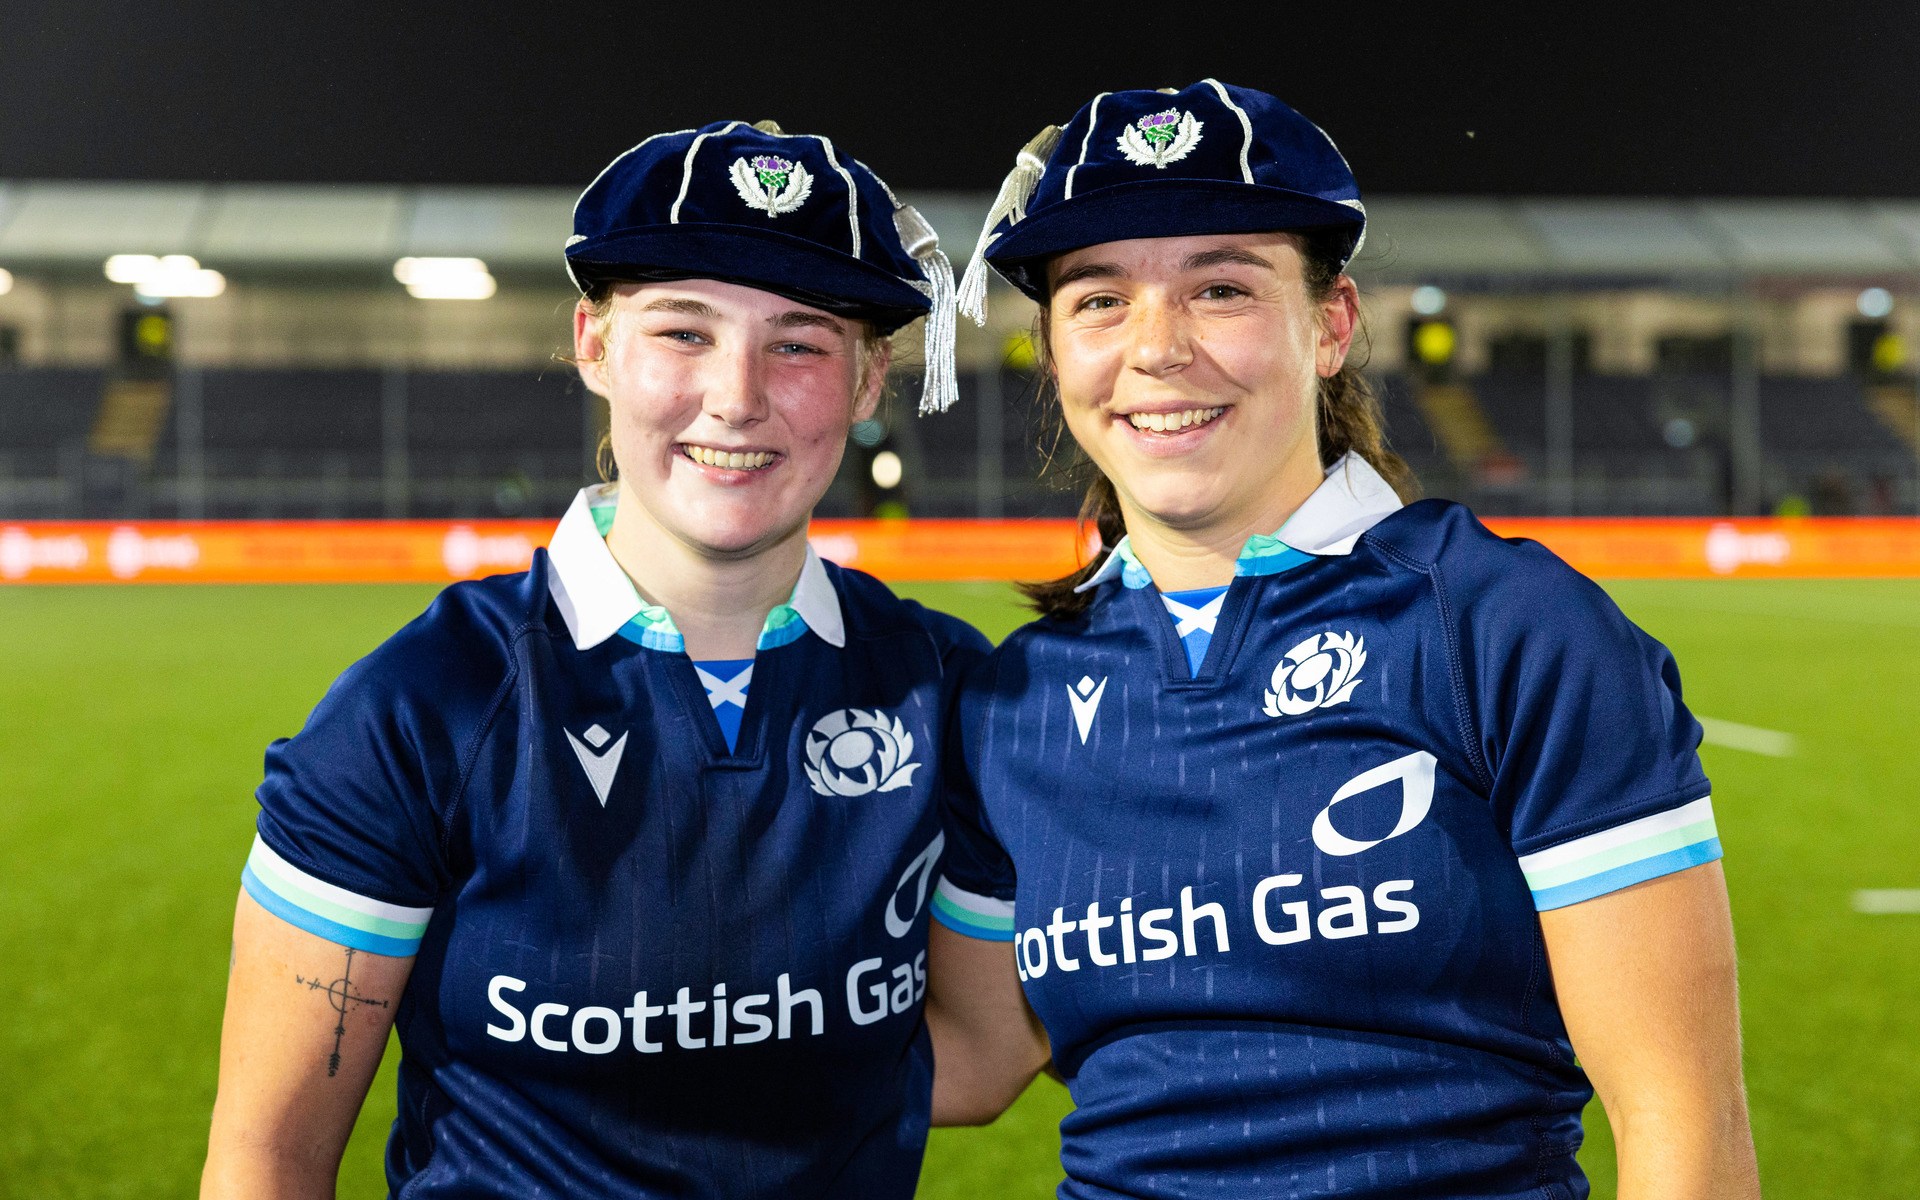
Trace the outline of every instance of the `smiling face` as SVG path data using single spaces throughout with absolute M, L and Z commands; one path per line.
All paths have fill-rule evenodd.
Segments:
M 1203 539 L 1236 541 L 1256 532 L 1272 532 L 1322 479 L 1314 418 L 1320 379 L 1336 374 L 1345 359 L 1357 316 L 1354 286 L 1343 275 L 1323 298 L 1309 296 L 1295 238 L 1275 233 L 1152 238 L 1100 244 L 1060 256 L 1049 264 L 1050 300 L 1045 319 L 1047 345 L 1066 424 L 1080 446 L 1115 486 L 1130 532 L 1147 523 Z
M 838 469 L 851 423 L 873 414 L 887 367 L 887 342 L 869 338 L 864 324 L 749 287 L 709 280 L 618 285 L 604 322 L 583 301 L 575 316 L 575 349 L 584 382 L 610 403 L 612 449 L 619 471 L 621 509 L 633 509 L 655 529 L 704 557 L 737 560 L 803 535 L 807 520 Z

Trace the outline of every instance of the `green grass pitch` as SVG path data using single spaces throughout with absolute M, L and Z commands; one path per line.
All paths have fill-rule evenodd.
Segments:
M 193 1194 L 212 1100 L 231 911 L 248 842 L 263 746 L 296 728 L 334 674 L 426 604 L 430 588 L 151 588 L 0 589 L 0 1198 L 149 1197 Z M 1763 1178 L 1774 1197 L 1908 1197 L 1920 1172 L 1920 1023 L 1920 916 L 1858 916 L 1848 906 L 1854 888 L 1920 888 L 1920 581 L 1879 582 L 1642 582 L 1610 588 L 1631 615 L 1676 651 L 1697 713 L 1794 735 L 1799 749 L 1788 758 L 1707 746 L 1740 937 L 1749 1080 Z M 1059 1087 L 1045 1081 L 991 1128 L 935 1133 L 921 1191 L 926 1197 L 1047 1196 L 1057 1180 L 1055 1125 L 1067 1102 Z M 379 1149 L 394 1107 L 391 1054 L 343 1165 L 341 1196 L 381 1196 Z M 921 585 L 901 590 L 967 617 L 998 638 L 1022 618 L 1001 585 Z M 1596 1108 L 1586 1158 L 1601 1197 L 1612 1194 L 1611 1146 Z

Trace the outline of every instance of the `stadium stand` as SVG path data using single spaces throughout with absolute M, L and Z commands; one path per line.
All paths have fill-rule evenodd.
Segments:
M 563 190 L 100 184 L 9 181 L 0 219 L 0 258 L 15 282 L 0 302 L 0 519 L 79 517 L 478 516 L 552 513 L 588 478 L 600 414 L 566 368 L 552 363 L 574 295 L 555 265 L 573 197 Z M 1920 502 L 1920 413 L 1905 344 L 1920 340 L 1920 314 L 1908 282 L 1920 261 L 1920 206 L 1819 200 L 1757 204 L 1678 200 L 1515 200 L 1384 196 L 1368 204 L 1375 232 L 1354 268 L 1372 311 L 1376 373 L 1392 440 L 1432 494 L 1461 498 L 1490 515 L 1545 513 L 1644 515 L 1782 511 L 1912 512 Z M 854 447 L 821 512 L 852 516 L 875 506 L 869 471 L 877 454 L 897 453 L 905 475 L 888 500 L 928 516 L 1064 515 L 1077 507 L 1073 466 L 1018 370 L 986 371 L 1021 345 L 1031 312 L 1003 293 L 987 330 L 960 329 L 963 402 L 937 421 L 911 416 L 912 371 L 901 370 L 877 444 Z M 219 297 L 142 304 L 130 289 L 101 279 L 108 256 L 189 254 L 232 279 Z M 418 256 L 473 256 L 497 277 L 499 292 L 477 305 L 409 298 L 394 274 L 398 261 Z M 962 254 L 990 197 L 942 193 L 911 197 Z M 1416 310 L 1458 335 L 1441 359 L 1419 358 L 1386 333 Z M 1548 431 L 1550 365 L 1560 347 L 1570 422 L 1557 446 Z M 126 338 L 156 316 L 168 322 L 160 343 Z

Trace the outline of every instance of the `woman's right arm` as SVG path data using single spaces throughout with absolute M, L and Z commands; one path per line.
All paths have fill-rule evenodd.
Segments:
M 926 1017 L 933 1040 L 935 1073 L 932 1119 L 933 1125 L 982 1125 L 991 1122 L 1007 1109 L 1051 1059 L 1045 1032 L 1025 999 L 1009 942 L 978 939 L 956 932 L 935 920 L 930 931 Z
M 218 1088 L 200 1197 L 257 1200 L 333 1196 L 343 1151 L 382 1055 L 413 960 L 353 950 L 304 931 L 269 913 L 243 891 L 235 915 L 232 962 L 222 1035 Z

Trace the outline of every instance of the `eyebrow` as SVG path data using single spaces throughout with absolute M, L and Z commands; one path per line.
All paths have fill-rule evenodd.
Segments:
M 1273 271 L 1273 264 L 1249 251 L 1232 247 L 1220 247 L 1197 252 L 1187 257 L 1181 264 L 1181 270 L 1194 271 L 1229 265 L 1237 265 Z M 1117 263 L 1096 261 L 1078 264 L 1062 271 L 1052 285 L 1056 289 L 1089 279 L 1117 279 L 1129 277 L 1127 270 Z
M 839 320 L 823 313 L 808 312 L 793 310 L 782 314 L 771 321 L 774 327 L 779 329 L 796 328 L 818 328 L 835 333 L 844 332 L 844 326 Z
M 1273 271 L 1273 265 L 1265 259 L 1249 251 L 1232 247 L 1220 247 L 1195 253 L 1186 259 L 1182 267 L 1187 270 L 1200 270 L 1212 267 L 1228 265 L 1240 265 Z
M 651 301 L 642 307 L 640 312 L 665 312 L 718 321 L 722 315 L 713 306 L 701 300 L 682 297 L 663 297 Z M 769 324 L 778 329 L 815 327 L 836 333 L 844 332 L 844 325 L 838 320 L 825 314 L 791 310 L 771 319 Z
M 700 300 L 688 298 L 664 297 L 649 302 L 641 308 L 640 312 L 668 312 L 691 316 L 713 319 L 717 319 L 719 314 L 712 306 Z
M 1126 278 L 1127 272 L 1117 263 L 1095 261 L 1082 263 L 1062 270 L 1053 282 L 1052 287 L 1056 290 L 1087 279 Z

